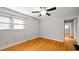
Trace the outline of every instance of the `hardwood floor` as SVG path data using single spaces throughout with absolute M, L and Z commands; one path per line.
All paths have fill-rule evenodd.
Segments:
M 8 48 L 4 49 L 4 51 L 74 51 L 75 49 L 72 45 L 68 44 L 66 44 L 63 42 L 61 42 L 57 41 L 44 38 L 40 37 L 38 38 L 36 38 L 32 40 L 19 44 Z
M 69 44 L 77 45 L 77 40 L 73 38 L 75 37 L 66 33 L 64 35 L 65 38 L 65 42 Z

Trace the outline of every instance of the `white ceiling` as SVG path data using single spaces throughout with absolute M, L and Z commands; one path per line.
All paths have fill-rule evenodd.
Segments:
M 50 12 L 52 17 L 63 16 L 67 16 L 71 14 L 74 15 L 75 14 L 79 14 L 79 7 L 57 7 L 56 10 L 49 12 L 49 14 Z M 29 15 L 33 17 L 35 17 L 39 19 L 40 19 L 47 17 L 51 17 L 46 15 L 45 15 L 41 17 L 37 17 L 39 16 L 39 13 L 32 13 L 32 11 L 38 11 L 39 9 L 39 7 L 6 7 L 8 8 L 22 13 Z M 47 9 L 50 8 L 52 7 L 47 7 Z
M 38 17 L 39 15 L 39 13 L 32 13 L 32 11 L 39 11 L 41 9 L 38 7 L 6 7 L 8 8 L 19 12 L 23 13 L 27 15 L 29 15 L 33 17 L 35 17 L 39 19 L 42 17 Z M 49 6 L 49 8 L 50 8 L 50 7 Z M 47 9 L 48 9 L 48 8 L 47 7 Z

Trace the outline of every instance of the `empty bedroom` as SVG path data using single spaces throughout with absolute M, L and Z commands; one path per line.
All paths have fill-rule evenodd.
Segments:
M 0 51 L 78 51 L 79 49 L 79 25 L 78 27 L 79 23 L 79 7 L 0 7 Z

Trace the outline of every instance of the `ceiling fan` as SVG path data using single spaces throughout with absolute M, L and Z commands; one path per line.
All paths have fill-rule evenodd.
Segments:
M 56 10 L 56 7 L 53 7 L 49 9 L 46 9 L 46 7 L 40 7 L 40 11 L 34 11 L 31 13 L 40 13 L 39 17 L 43 15 L 46 15 L 51 16 L 51 14 L 47 12 L 51 11 Z

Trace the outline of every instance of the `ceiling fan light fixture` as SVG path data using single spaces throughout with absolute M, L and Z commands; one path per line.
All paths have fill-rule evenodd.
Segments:
M 45 15 L 47 11 L 45 10 L 43 10 L 39 13 L 41 13 L 41 15 Z

